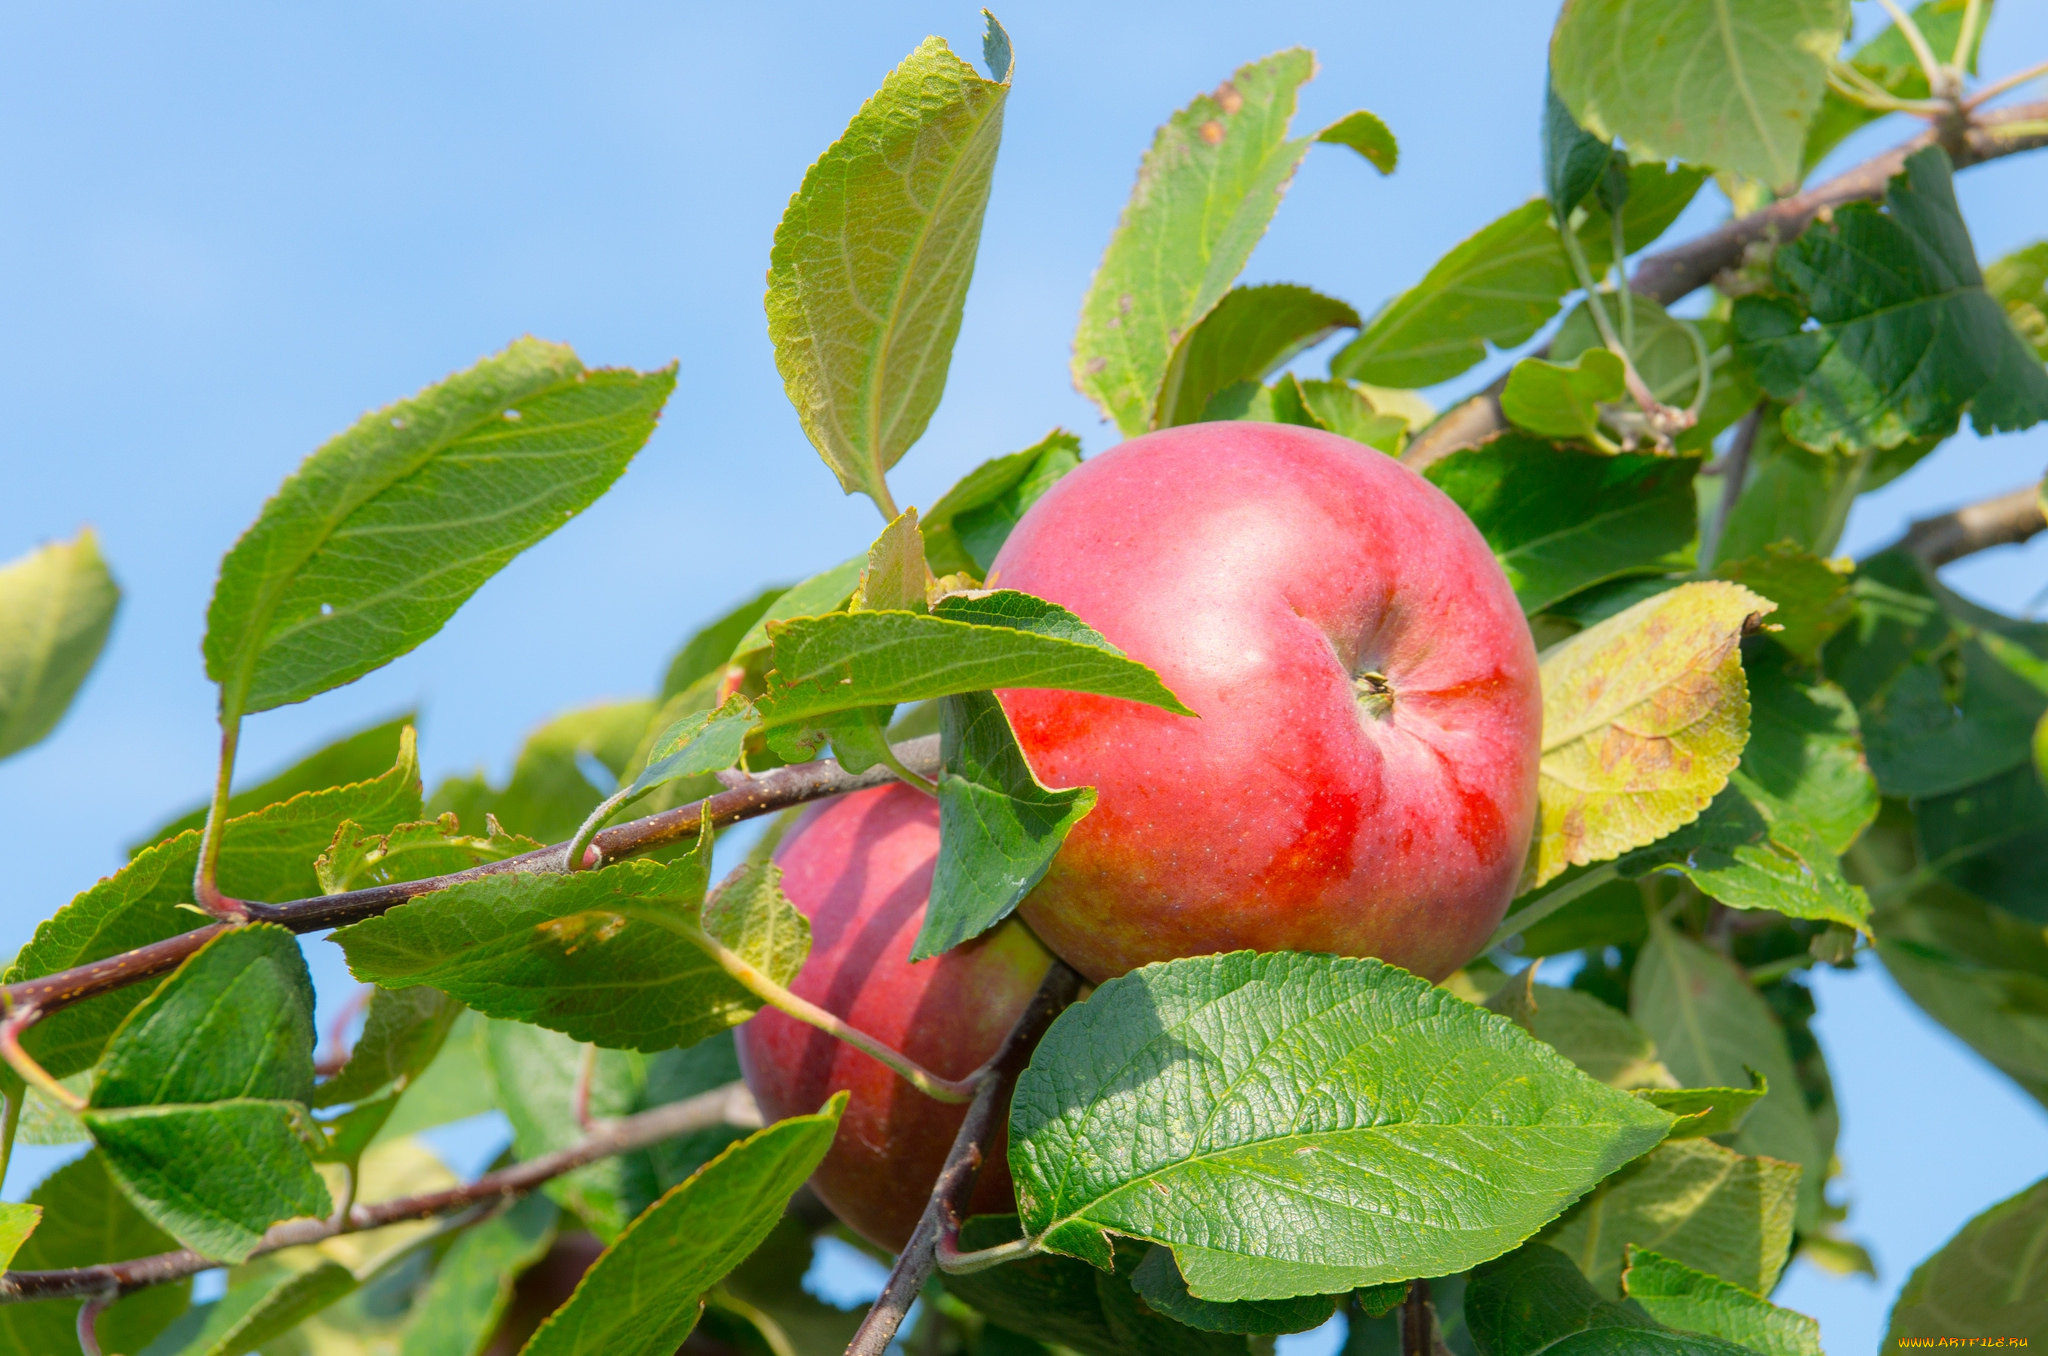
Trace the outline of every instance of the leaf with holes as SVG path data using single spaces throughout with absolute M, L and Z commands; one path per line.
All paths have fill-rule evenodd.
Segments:
M 0 567 L 0 759 L 40 742 L 57 725 L 96 662 L 110 631 L 121 594 L 99 552 L 95 535 L 88 529 L 71 541 L 49 544 Z
M 811 166 L 778 225 L 771 254 L 766 310 L 778 371 L 808 437 L 847 493 L 864 492 L 895 516 L 884 475 L 923 433 L 942 395 L 975 261 L 1010 87 L 1007 68 L 984 80 L 937 37 L 929 38 L 893 70 L 829 149 Z M 991 37 L 1002 31 L 988 15 Z
M 204 648 L 208 677 L 220 685 L 222 721 L 230 726 L 245 714 L 305 700 L 378 668 L 429 639 L 484 581 L 608 490 L 649 436 L 674 382 L 674 368 L 647 375 L 619 370 L 587 371 L 567 347 L 526 339 L 406 401 L 373 412 L 305 459 L 223 560 L 209 611 Z
M 1208 1301 L 1276 1299 L 1462 1270 L 1523 1240 L 1599 1180 L 1664 1137 L 1672 1118 L 1635 1098 L 1598 1084 L 1515 1026 L 1382 962 L 1317 955 L 1242 952 L 1152 965 L 1110 981 L 1055 1022 L 1013 1094 L 1009 1154 L 1024 1226 L 1041 1247 L 1108 1266 L 1111 1233 L 1171 1246 L 1192 1295 Z
M 1074 345 L 1074 381 L 1128 437 L 1150 430 L 1176 344 L 1221 301 L 1265 231 L 1312 138 L 1287 137 L 1299 88 L 1315 73 L 1312 53 L 1295 47 L 1241 68 L 1212 94 L 1199 96 L 1161 127 L 1139 170 L 1138 180 L 1084 301 Z
M 1543 884 L 1571 865 L 1589 864 L 1651 842 L 1698 817 L 1733 772 L 1748 734 L 1749 710 L 1738 643 L 1745 628 L 1775 605 L 1731 583 L 1695 581 L 1653 596 L 1571 638 L 1547 653 L 1541 666 L 1544 706 L 1537 846 L 1529 868 L 1533 884 Z

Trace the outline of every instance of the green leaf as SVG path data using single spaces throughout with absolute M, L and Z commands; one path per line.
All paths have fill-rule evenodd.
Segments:
M 388 1141 L 492 1111 L 497 1106 L 482 1054 L 479 1032 L 487 1020 L 467 1009 L 461 1010 L 440 1051 L 420 1074 L 408 1083 L 403 1096 L 378 1133 L 377 1140 Z
M 206 1103 L 84 1111 L 80 1116 L 105 1156 L 108 1169 L 140 1210 L 181 1243 L 212 1259 L 234 1264 L 246 1260 L 271 1224 L 289 1218 L 327 1215 L 333 1204 L 304 1142 L 312 1127 L 299 1103 L 273 1100 L 236 1099 Z
M 1534 966 L 1500 987 L 1484 1006 L 1507 1017 L 1555 1049 L 1591 1077 L 1608 1086 L 1626 1090 L 1675 1087 L 1676 1081 L 1656 1056 L 1655 1044 L 1650 1035 L 1623 1013 L 1599 999 L 1576 990 L 1533 983 Z
M 1955 793 L 1916 802 L 1916 828 L 1920 854 L 1931 872 L 1982 900 L 2039 924 L 2048 923 L 2048 862 L 2044 862 L 2039 848 L 2048 829 L 2048 792 L 2032 766 L 2021 766 Z
M 1130 1285 L 1151 1309 L 1163 1316 L 1200 1331 L 1270 1335 L 1304 1332 L 1322 1325 L 1334 1313 L 1337 1296 L 1328 1295 L 1276 1300 L 1251 1300 L 1220 1304 L 1191 1295 L 1168 1247 L 1153 1246 L 1130 1275 Z
M 1332 376 L 1397 387 L 1425 387 L 1456 377 L 1486 357 L 1488 344 L 1505 351 L 1526 342 L 1556 314 L 1562 297 L 1576 286 L 1545 202 L 1534 199 L 1468 237 L 1442 258 L 1416 286 L 1387 304 L 1331 362 Z
M 870 548 L 862 574 L 849 605 L 853 611 L 894 610 L 921 613 L 927 611 L 931 574 L 926 563 L 923 535 L 919 530 L 917 512 L 914 507 L 894 517 Z
M 565 841 L 614 787 L 595 785 L 584 768 L 592 758 L 617 779 L 629 772 L 656 709 L 650 700 L 640 699 L 596 704 L 556 716 L 531 733 L 521 748 L 508 784 L 494 789 L 480 773 L 470 778 L 453 778 L 437 787 L 428 807 L 430 813 L 456 812 L 462 824 L 488 825 L 487 816 L 496 818 L 505 829 L 543 843 Z
M 269 1344 L 305 1320 L 354 1292 L 361 1283 L 348 1268 L 332 1261 L 323 1261 L 303 1272 L 277 1271 L 256 1281 L 236 1285 L 221 1299 L 192 1310 L 143 1356 L 239 1356 Z
M 1039 1254 L 974 1274 L 944 1277 L 947 1294 L 965 1301 L 997 1325 L 1034 1336 L 1085 1356 L 1246 1356 L 1257 1349 L 1242 1335 L 1200 1330 L 1165 1316 L 1133 1288 L 1134 1274 L 1147 1250 L 1128 1243 L 1117 1250 L 1115 1269 L 1106 1272 L 1067 1257 Z M 1016 1216 L 976 1216 L 965 1221 L 960 1235 L 962 1248 L 983 1248 L 1019 1238 L 1020 1226 Z M 1287 1302 L 1259 1307 L 1272 1311 L 1285 1310 Z M 1209 1306 L 1239 1311 L 1240 1306 Z
M 55 1270 L 128 1260 L 174 1250 L 179 1244 L 134 1208 L 106 1172 L 103 1155 L 95 1150 L 55 1170 L 32 1191 L 27 1203 L 42 1210 L 42 1223 L 17 1249 L 10 1265 L 17 1270 Z M 125 1296 L 98 1316 L 96 1329 L 104 1351 L 140 1352 L 190 1304 L 191 1280 L 181 1279 Z M 0 1306 L 0 1349 L 26 1356 L 77 1351 L 76 1321 L 80 1300 L 47 1300 Z
M 2048 373 L 1987 289 L 1955 197 L 1949 160 L 1937 146 L 1908 156 L 1903 173 L 1890 181 L 1884 204 L 1850 203 L 1773 254 L 1773 281 L 1781 294 L 1739 298 L 1733 313 L 1736 335 L 1764 390 L 1791 403 L 1783 417 L 1783 430 L 1793 441 L 1820 452 L 1858 453 L 1951 434 L 1967 408 L 1978 434 L 2023 429 L 2048 416 Z
M 508 873 L 455 885 L 333 933 L 357 978 L 398 989 L 428 983 L 489 1016 L 538 1024 L 600 1045 L 654 1051 L 693 1043 L 750 1017 L 759 1001 L 729 977 L 698 943 L 710 848 L 707 834 L 693 852 L 667 864 L 636 861 L 563 875 Z M 785 983 L 795 969 L 778 955 L 748 957 Z
M 1717 563 L 1714 576 L 1735 582 L 1776 603 L 1774 640 L 1808 666 L 1819 664 L 1821 648 L 1854 616 L 1855 604 L 1848 588 L 1852 569 L 1846 560 L 1826 561 L 1788 540 L 1767 545 L 1760 554 Z
M 1139 171 L 1138 180 L 1087 295 L 1074 344 L 1074 382 L 1130 437 L 1150 429 L 1175 345 L 1219 303 L 1264 233 L 1312 138 L 1287 139 L 1298 90 L 1314 74 L 1314 57 L 1306 50 L 1294 47 L 1241 68 L 1212 94 L 1199 96 L 1162 126 Z
M 1625 294 L 1630 308 L 1628 357 L 1650 392 L 1664 404 L 1690 409 L 1697 403 L 1703 354 L 1709 371 L 1708 399 L 1700 409 L 1697 423 L 1674 439 L 1676 451 L 1709 454 L 1714 437 L 1756 405 L 1759 393 L 1746 368 L 1735 362 L 1728 327 L 1724 320 L 1672 318 L 1653 298 L 1632 292 Z M 1563 363 L 1605 345 L 1587 303 L 1583 301 L 1568 314 L 1551 341 L 1548 358 Z M 1609 295 L 1603 301 L 1609 315 L 1618 322 L 1619 298 Z
M 1735 585 L 1712 581 L 1685 584 L 1640 602 L 1546 652 L 1542 665 L 1544 708 L 1537 848 L 1529 868 L 1534 885 L 1542 885 L 1571 865 L 1587 865 L 1656 840 L 1696 818 L 1728 780 L 1748 736 L 1749 711 L 1738 643 L 1745 628 L 1775 605 Z
M 641 1106 L 648 1108 L 682 1100 L 742 1080 L 734 1036 L 725 1031 L 685 1049 L 665 1051 L 649 1059 Z M 665 1189 L 687 1178 L 732 1143 L 745 1136 L 745 1131 L 733 1125 L 716 1125 L 650 1146 L 647 1154 L 657 1189 Z
M 42 1206 L 24 1203 L 0 1202 L 0 1271 L 5 1271 L 23 1244 L 33 1233 L 42 1218 Z
M 0 759 L 36 744 L 54 730 L 96 662 L 110 630 L 121 595 L 98 550 L 97 538 L 88 528 L 71 541 L 51 543 L 0 567 Z
M 281 925 L 258 923 L 220 932 L 182 964 L 130 1013 L 113 1037 L 100 1064 L 88 1106 L 100 1110 L 245 1098 L 308 1102 L 313 1093 L 313 986 L 296 938 Z
M 495 1330 L 512 1297 L 514 1279 L 544 1256 L 555 1236 L 559 1209 L 546 1195 L 533 1194 L 511 1205 L 508 1209 L 464 1230 L 435 1270 L 431 1280 L 415 1304 L 397 1356 L 477 1356 Z
M 729 662 L 737 665 L 770 645 L 768 626 L 774 622 L 835 612 L 845 607 L 858 585 L 859 578 L 866 565 L 866 555 L 862 554 L 802 581 L 780 594 L 735 644 Z
M 1986 290 L 2004 308 L 2015 329 L 2040 358 L 2048 359 L 2048 239 L 2007 254 L 1984 268 Z
M 962 692 L 1003 688 L 1048 688 L 1126 698 L 1185 715 L 1194 715 L 1163 685 L 1153 671 L 1106 645 L 1075 638 L 1085 626 L 1062 608 L 1006 589 L 981 599 L 948 597 L 927 617 L 904 612 L 838 613 L 783 622 L 774 629 L 774 662 L 765 696 L 757 705 L 770 728 L 809 722 L 836 711 L 925 700 Z
M 1750 738 L 1729 783 L 1697 821 L 1622 862 L 1623 875 L 1633 876 L 1671 864 L 1707 894 L 1733 907 L 1770 909 L 1793 917 L 1828 920 L 1866 932 L 1870 905 L 1863 891 L 1843 878 L 1838 859 L 1876 815 L 1879 792 L 1864 759 L 1855 712 L 1845 694 L 1832 683 L 1810 681 L 1769 644 L 1756 643 L 1749 652 Z
M 1573 117 L 1571 111 L 1557 95 L 1554 76 L 1546 87 L 1542 132 L 1545 193 L 1555 218 L 1562 221 L 1593 190 L 1607 170 L 1613 154 L 1609 141 L 1584 130 Z
M 1211 395 L 1240 381 L 1260 381 L 1299 354 L 1343 328 L 1357 328 L 1361 321 L 1350 305 L 1296 284 L 1233 287 L 1175 346 L 1160 387 L 1153 425 L 1160 428 L 1199 421 Z
M 705 1293 L 767 1238 L 788 1201 L 828 1151 L 847 1097 L 844 1092 L 836 1094 L 820 1113 L 779 1121 L 738 1143 L 644 1211 L 589 1269 L 568 1301 L 544 1322 L 522 1351 L 529 1356 L 669 1356 L 695 1326 Z
M 1371 959 L 1245 952 L 1152 965 L 1108 982 L 1056 1021 L 1015 1090 L 1010 1123 L 1011 1165 L 1024 1224 L 1043 1247 L 1106 1265 L 1109 1231 L 1170 1246 L 1195 1296 L 1216 1301 L 1281 1298 L 1460 1270 L 1527 1237 L 1600 1178 L 1660 1140 L 1671 1119 L 1636 1099 L 1593 1082 L 1539 1041 L 1411 975 Z
M 796 976 L 808 955 L 811 943 L 810 924 L 781 891 L 781 868 L 770 861 L 748 861 L 726 878 L 703 906 L 703 930 L 737 952 L 779 984 L 787 984 Z
M 1691 568 L 1697 511 L 1693 486 L 1699 463 L 1693 459 L 1623 454 L 1612 456 L 1560 447 L 1523 435 L 1505 434 L 1481 446 L 1457 452 L 1430 465 L 1424 475 L 1457 502 L 1487 539 L 1525 610 L 1532 614 L 1599 582 L 1635 573 L 1665 574 Z
M 975 260 L 1002 128 L 1009 79 L 985 80 L 934 36 L 899 63 L 805 176 L 775 232 L 765 306 L 778 370 L 807 435 L 847 493 L 865 492 L 894 517 L 884 474 L 922 434 L 941 398 Z
M 1300 399 L 1299 419 L 1291 409 L 1285 422 L 1297 422 L 1325 429 L 1395 456 L 1403 447 L 1412 424 L 1409 415 L 1382 410 L 1376 406 L 1374 396 L 1350 382 L 1299 379 L 1288 376 L 1284 383 L 1290 395 Z
M 405 990 L 376 989 L 371 996 L 363 1028 L 341 1071 L 318 1086 L 309 1105 L 324 1108 L 360 1101 L 394 1084 L 409 1085 L 435 1060 L 464 1008 L 445 994 L 425 986 Z
M 1752 1356 L 1739 1346 L 1712 1337 L 1679 1332 L 1660 1324 L 1632 1302 L 1603 1297 L 1567 1258 L 1552 1248 L 1533 1243 L 1476 1271 L 1465 1291 L 1463 1309 L 1474 1340 L 1487 1356 L 1536 1356 L 1540 1353 L 1580 1356 Z
M 1752 1108 L 1767 1094 L 1767 1087 L 1760 1076 L 1752 1088 L 1648 1088 L 1637 1091 L 1645 1100 L 1681 1118 L 1668 1138 L 1713 1137 L 1737 1133 Z
M 1353 149 L 1384 175 L 1393 173 L 1398 163 L 1398 145 L 1391 131 L 1379 117 L 1365 110 L 1355 110 L 1316 134 L 1314 140 L 1319 143 L 1343 145 Z
M 1922 1009 L 2048 1107 L 2048 933 L 1950 889 L 1918 891 L 1910 903 L 1880 910 L 1874 921 L 1880 957 L 1891 976 Z
M 1888 93 L 1902 99 L 1925 99 L 1931 96 L 1926 74 L 1907 40 L 1895 24 L 1887 24 L 1848 57 L 1848 63 Z M 1883 110 L 1868 108 L 1843 96 L 1830 88 L 1808 134 L 1803 159 L 1809 170 L 1853 131 L 1884 116 Z M 1908 12 L 1933 51 L 1946 60 L 1957 50 L 1966 0 L 1928 0 Z M 1984 29 L 1981 23 L 1963 64 L 1966 71 L 1976 74 Z
M 343 737 L 314 752 L 261 783 L 232 793 L 226 806 L 229 817 L 237 817 L 289 799 L 300 794 L 375 779 L 398 759 L 404 731 L 415 722 L 416 713 L 410 712 Z M 203 829 L 210 808 L 204 801 L 131 843 L 126 850 L 131 858 L 146 848 L 189 830 Z
M 1901 1350 L 1911 1338 L 1915 1345 L 1944 1340 L 2039 1338 L 2048 1331 L 2048 1232 L 2048 1179 L 2043 1180 L 1974 1217 L 1943 1247 L 1914 1270 L 1893 1306 L 1884 1351 Z
M 728 664 L 737 644 L 756 627 L 774 602 L 789 591 L 787 586 L 773 586 L 762 591 L 696 632 L 678 651 L 666 669 L 660 696 L 665 701 L 688 689 L 697 681 L 724 668 Z
M 591 1048 L 558 1033 L 518 1022 L 496 1021 L 485 1024 L 479 1036 L 497 1101 L 513 1130 L 513 1154 L 523 1162 L 571 1147 L 587 1137 L 575 1114 L 576 1089 Z M 635 1179 L 637 1165 L 629 1155 L 601 1159 L 550 1180 L 542 1190 L 606 1242 L 615 1239 L 654 1191 Z M 648 1076 L 649 1058 L 633 1050 L 595 1050 L 589 1085 L 589 1113 L 600 1120 L 621 1117 L 641 1109 Z
M 353 821 L 344 821 L 327 849 L 314 863 L 322 894 L 333 895 L 366 886 L 431 878 L 539 850 L 543 845 L 534 839 L 506 833 L 487 815 L 485 821 L 494 830 L 483 837 L 463 833 L 458 816 L 451 811 L 434 820 L 394 826 L 389 833 L 364 835 Z
M 2048 652 L 2048 626 L 2016 622 L 1973 608 L 1928 579 L 1916 561 L 1905 552 L 1887 552 L 1860 562 L 1854 587 L 1859 605 L 1855 623 L 1828 648 L 1827 669 L 1856 702 L 1871 767 L 1886 795 L 1926 798 L 1962 791 L 2028 763 L 2028 739 L 2048 700 L 2038 673 Z
M 1822 1356 L 1818 1323 L 1810 1317 L 1779 1307 L 1731 1283 L 1648 1250 L 1632 1248 L 1623 1280 L 1624 1292 L 1653 1317 L 1671 1327 L 1718 1337 L 1763 1356 Z
M 1826 69 L 1848 25 L 1847 0 L 1687 0 L 1645 9 L 1621 0 L 1574 0 L 1561 13 L 1550 45 L 1555 89 L 1578 122 L 1599 137 L 1625 140 L 1633 157 L 1646 160 L 1682 160 L 1744 175 L 1775 189 L 1789 187 L 1800 179 L 1805 138 L 1826 87 Z
M 648 753 L 646 766 L 627 788 L 629 800 L 670 781 L 733 767 L 739 761 L 747 735 L 759 718 L 753 706 L 743 695 L 735 694 L 714 711 L 701 711 L 684 715 L 657 736 Z
M 985 462 L 960 480 L 926 511 L 921 520 L 930 568 L 940 576 L 961 572 L 985 573 L 1021 515 L 1059 479 L 1080 464 L 1080 439 L 1063 429 L 1054 429 L 1042 441 L 1020 452 Z
M 1691 1137 L 1669 1141 L 1613 1176 L 1540 1237 L 1569 1257 L 1603 1295 L 1619 1296 L 1626 1247 L 1649 1248 L 1762 1294 L 1770 1291 L 1786 1262 L 1792 1241 L 1799 1169 L 1772 1158 L 1742 1155 L 1705 1138 Z
M 1597 435 L 1601 405 L 1619 401 L 1625 392 L 1623 359 L 1605 349 L 1587 349 L 1568 365 L 1558 365 L 1539 358 L 1524 358 L 1515 364 L 1500 399 L 1504 415 L 1518 427 L 1550 438 L 1588 439 Z
M 219 879 L 223 889 L 238 898 L 275 902 L 319 894 L 319 883 L 311 864 L 347 819 L 381 827 L 419 816 L 419 781 L 410 735 L 402 739 L 397 763 L 375 780 L 300 796 L 230 820 L 224 825 Z M 141 853 L 123 869 L 80 894 L 40 926 L 1 979 L 10 984 L 105 958 L 190 930 L 199 920 L 176 906 L 190 900 L 200 835 L 190 832 Z M 94 997 L 51 1014 L 28 1032 L 23 1044 L 53 1075 L 62 1078 L 95 1063 L 112 1031 L 145 994 L 142 988 L 130 987 Z
M 287 480 L 224 559 L 209 611 L 204 650 L 209 678 L 220 684 L 223 721 L 309 698 L 380 667 L 429 639 L 473 592 L 514 557 L 549 534 L 607 490 L 648 437 L 674 382 L 674 368 L 646 375 L 620 370 L 586 371 L 567 347 L 526 339 L 406 401 L 373 412 L 313 454 Z
M 940 850 L 925 918 L 909 958 L 914 962 L 943 953 L 1006 918 L 1041 879 L 1073 826 L 1093 809 L 1097 795 L 1092 787 L 1052 790 L 1035 778 L 1001 706 L 991 694 L 977 691 L 941 699 L 942 768 L 938 788 L 941 816 Z
M 1799 1184 L 1799 1218 L 1803 1229 L 1816 1225 L 1830 1160 L 1817 1136 L 1778 1019 L 1741 970 L 1720 955 L 1659 925 L 1638 959 L 1630 992 L 1631 1016 L 1653 1035 L 1665 1063 L 1683 1086 L 1740 1088 L 1751 1084 L 1751 1071 L 1764 1079 L 1769 1091 L 1748 1117 L 1731 1146 L 1745 1154 L 1764 1155 L 1805 1168 Z M 1708 1267 L 1717 1274 L 1743 1279 L 1719 1267 Z M 1660 1250 L 1689 1261 L 1683 1254 L 1660 1246 Z
M 237 1262 L 246 1258 L 271 1223 L 298 1215 L 324 1213 L 329 1198 L 307 1152 L 305 1107 L 313 1091 L 313 988 L 295 937 L 275 924 L 253 924 L 217 934 L 132 1011 L 109 1043 L 82 1120 L 100 1146 L 109 1170 L 145 1214 L 187 1245 L 211 1257 Z

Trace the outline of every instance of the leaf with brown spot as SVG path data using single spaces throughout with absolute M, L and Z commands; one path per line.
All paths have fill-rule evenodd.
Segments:
M 1734 583 L 1708 581 L 1687 584 L 1645 600 L 1557 646 L 1543 660 L 1544 722 L 1539 788 L 1540 816 L 1529 884 L 1539 886 L 1572 865 L 1586 865 L 1653 842 L 1697 817 L 1729 779 L 1748 737 L 1749 707 L 1738 644 L 1749 620 L 1774 610 L 1775 604 Z

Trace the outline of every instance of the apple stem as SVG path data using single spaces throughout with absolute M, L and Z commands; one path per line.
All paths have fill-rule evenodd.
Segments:
M 1539 897 L 1529 904 L 1507 916 L 1484 947 L 1482 952 L 1489 952 L 1503 945 L 1515 936 L 1593 890 L 1617 878 L 1617 867 L 1609 861 Z
M 670 923 L 664 924 L 688 937 L 717 962 L 726 973 L 763 1002 L 850 1045 L 887 1066 L 920 1091 L 938 1101 L 955 1104 L 969 1102 L 990 1071 L 987 1064 L 961 1079 L 948 1079 L 934 1073 L 893 1048 L 854 1027 L 841 1018 L 804 999 L 777 982 L 700 927 Z
M 1038 1240 L 1027 1237 L 981 1249 L 963 1252 L 958 1249 L 958 1227 L 956 1222 L 941 1234 L 936 1244 L 935 1255 L 938 1268 L 950 1274 L 970 1274 L 1037 1254 L 1040 1250 Z

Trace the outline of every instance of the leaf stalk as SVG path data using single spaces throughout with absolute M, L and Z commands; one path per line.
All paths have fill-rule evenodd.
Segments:
M 240 715 L 229 715 L 224 708 L 222 715 L 222 734 L 215 785 L 201 842 L 193 887 L 195 902 L 210 916 L 222 922 L 234 923 L 247 921 L 250 915 L 244 902 L 221 894 L 216 883 L 218 861 L 227 813 L 239 735 Z
M 1584 895 L 1617 878 L 1618 870 L 1613 861 L 1599 865 L 1573 880 L 1550 891 L 1506 917 L 1482 950 L 1482 954 L 1502 946 L 1516 935 L 1550 916 Z
M 22 1046 L 20 1036 L 44 1014 L 34 1006 L 12 1007 L 0 1020 L 0 1055 L 24 1081 L 75 1115 L 86 1108 L 86 1101 L 49 1074 Z

